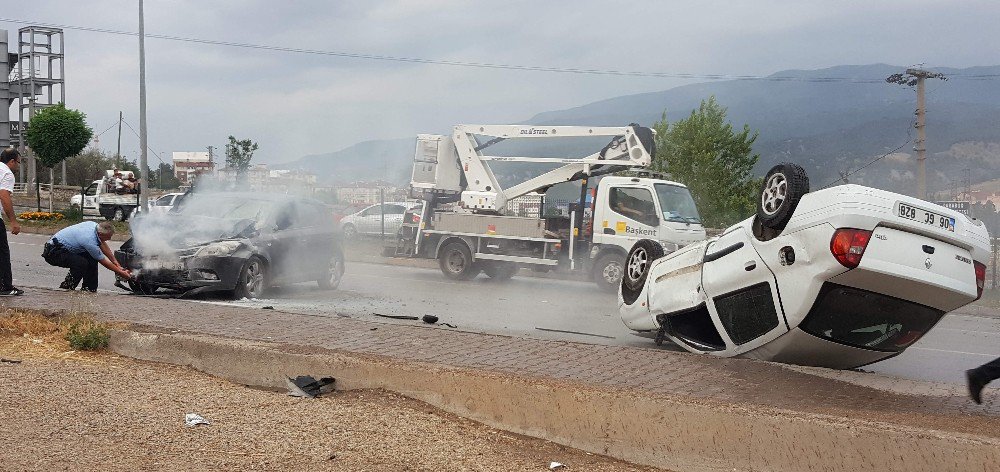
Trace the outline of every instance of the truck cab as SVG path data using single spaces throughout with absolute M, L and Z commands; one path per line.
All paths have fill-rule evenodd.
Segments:
M 609 176 L 601 179 L 593 206 L 593 220 L 594 224 L 593 243 L 599 245 L 610 245 L 622 248 L 626 253 L 639 239 L 651 239 L 659 241 L 670 250 L 705 239 L 706 234 L 693 200 L 686 186 L 679 183 L 665 180 L 634 177 Z

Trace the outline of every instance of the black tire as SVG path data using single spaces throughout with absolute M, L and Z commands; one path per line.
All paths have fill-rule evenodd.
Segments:
M 800 166 L 790 163 L 782 163 L 773 167 L 765 176 L 759 194 L 757 204 L 757 217 L 763 226 L 779 231 L 784 229 L 802 197 L 809 192 L 809 181 L 806 171 Z
M 114 221 L 124 222 L 127 218 L 126 212 L 123 207 L 119 206 L 114 209 L 113 217 L 110 219 Z
M 445 245 L 441 250 L 438 255 L 440 269 L 445 276 L 454 280 L 470 280 L 476 277 L 481 270 L 480 266 L 474 262 L 471 252 L 467 244 L 462 241 L 453 241 Z
M 607 253 L 599 257 L 593 266 L 592 275 L 594 281 L 600 289 L 609 292 L 615 292 L 621 282 L 624 271 L 624 259 L 626 258 L 619 253 Z
M 641 292 L 649 273 L 652 263 L 663 256 L 664 252 L 662 247 L 658 242 L 646 239 L 638 240 L 629 253 L 625 260 L 622 281 L 623 292 L 627 287 L 630 291 Z
M 505 281 L 510 279 L 515 276 L 519 269 L 519 267 L 516 263 L 500 261 L 486 261 L 483 266 L 483 272 L 492 279 L 500 281 Z
M 267 266 L 263 259 L 257 256 L 251 256 L 244 265 L 240 273 L 234 292 L 234 298 L 238 300 L 245 298 L 260 298 L 267 287 Z
M 317 280 L 318 286 L 324 290 L 334 290 L 338 288 L 343 278 L 345 271 L 345 259 L 342 251 L 336 250 L 331 258 L 330 264 L 329 268 L 324 276 Z
M 343 235 L 345 240 L 353 240 L 358 237 L 358 233 L 356 227 L 352 224 L 348 223 L 343 226 Z

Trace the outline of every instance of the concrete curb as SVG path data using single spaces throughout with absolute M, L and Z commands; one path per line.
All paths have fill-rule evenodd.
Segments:
M 510 375 L 311 348 L 235 340 L 194 334 L 130 331 L 113 331 L 110 348 L 121 355 L 152 361 L 183 365 L 238 383 L 260 387 L 283 388 L 285 375 L 334 375 L 340 390 L 379 388 L 393 391 L 494 427 L 641 464 L 683 471 L 801 471 L 882 470 L 887 471 L 1000 470 L 1000 439 L 880 423 L 721 403 L 689 401 L 630 389 L 603 388 L 572 382 Z

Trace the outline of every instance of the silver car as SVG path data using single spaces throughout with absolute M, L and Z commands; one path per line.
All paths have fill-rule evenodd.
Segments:
M 406 211 L 420 205 L 415 202 L 386 202 L 369 206 L 355 213 L 343 217 L 340 222 L 340 227 L 344 234 L 345 239 L 353 239 L 361 235 L 379 235 L 384 234 L 394 236 L 403 223 L 403 216 Z

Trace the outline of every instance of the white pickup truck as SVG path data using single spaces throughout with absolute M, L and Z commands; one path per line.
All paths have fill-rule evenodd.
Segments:
M 82 195 L 78 194 L 73 196 L 70 201 L 71 207 L 77 207 L 81 208 L 84 216 L 102 216 L 108 220 L 125 221 L 139 205 L 139 193 L 118 193 L 123 191 L 116 188 L 114 171 L 106 171 L 107 176 L 103 179 L 93 181 L 85 190 Z M 126 179 L 132 176 L 132 171 L 122 171 L 122 178 Z

